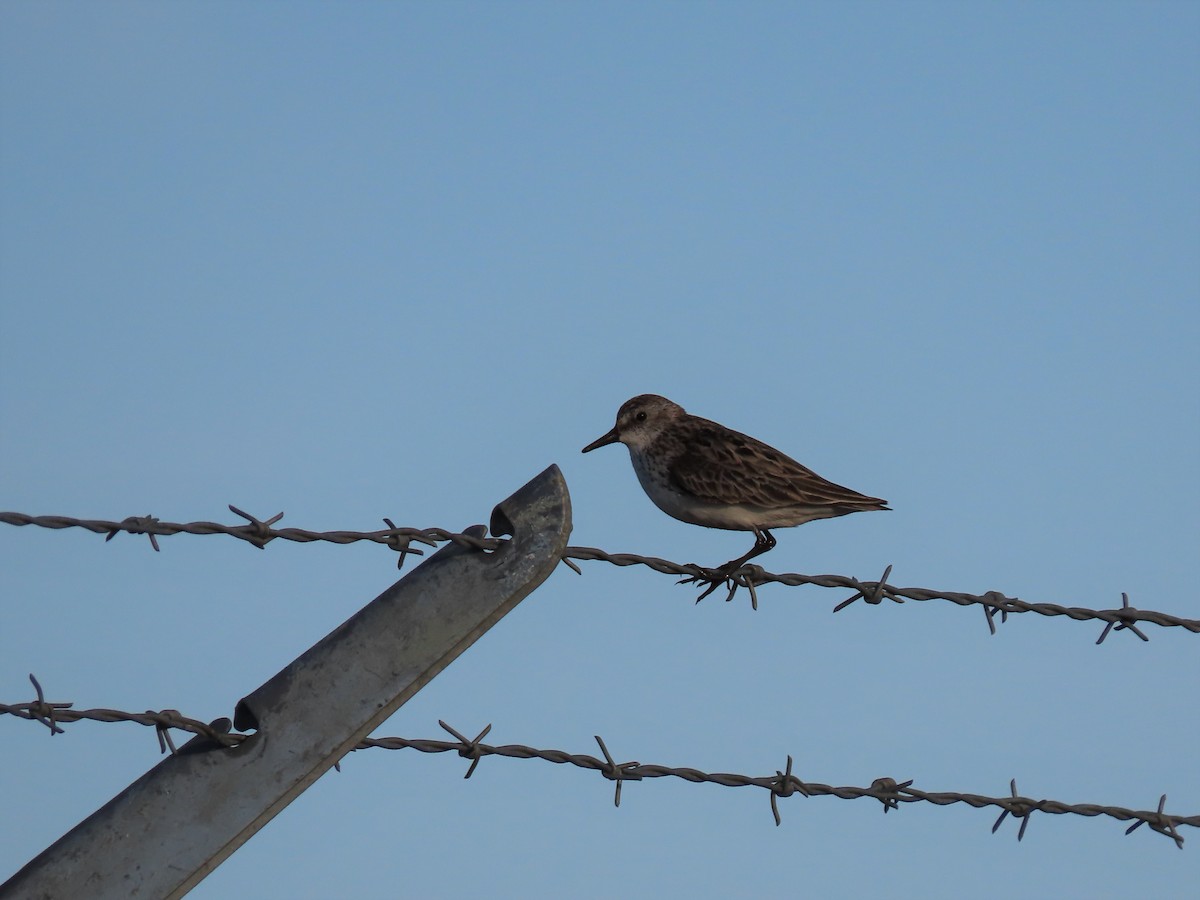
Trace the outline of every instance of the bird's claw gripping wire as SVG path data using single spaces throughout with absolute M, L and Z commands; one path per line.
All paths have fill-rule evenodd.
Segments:
M 694 584 L 706 587 L 696 599 L 697 604 L 722 586 L 729 588 L 725 602 L 731 601 L 740 587 L 746 587 L 750 593 L 753 610 L 758 609 L 755 576 L 763 571 L 760 566 L 743 564 L 735 566 L 728 564 L 712 570 L 692 563 L 689 567 L 696 572 L 679 580 L 677 584 Z

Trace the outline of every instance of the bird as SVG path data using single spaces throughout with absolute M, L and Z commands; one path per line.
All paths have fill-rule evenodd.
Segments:
M 777 542 L 769 529 L 796 526 L 819 519 L 836 517 L 862 511 L 889 510 L 886 500 L 862 494 L 830 481 L 766 443 L 705 418 L 688 414 L 683 407 L 662 396 L 642 393 L 621 405 L 613 428 L 583 448 L 583 454 L 617 442 L 625 444 L 641 487 L 657 507 L 679 521 L 711 528 L 753 532 L 756 541 L 747 553 L 718 567 L 682 580 L 710 585 L 699 599 L 703 599 L 723 582 L 732 582 L 729 600 L 738 586 L 731 576 L 747 562 L 773 549 Z

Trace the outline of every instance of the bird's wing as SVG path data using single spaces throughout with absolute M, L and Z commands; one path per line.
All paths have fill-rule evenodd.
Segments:
M 753 438 L 702 419 L 702 424 L 670 467 L 670 479 L 683 491 L 714 502 L 734 504 L 740 503 L 773 508 L 796 505 L 803 506 L 866 509 L 880 509 L 885 501 L 864 495 L 829 481 L 777 450 Z

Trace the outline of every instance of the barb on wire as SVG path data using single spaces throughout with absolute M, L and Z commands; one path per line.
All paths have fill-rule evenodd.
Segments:
M 474 740 L 469 740 L 442 720 L 438 721 L 439 726 L 457 738 L 462 747 L 458 752 L 461 757 L 471 759 L 471 763 L 463 779 L 470 779 L 482 757 L 479 746 L 483 738 L 491 731 L 492 727 L 490 723 L 480 731 Z
M 893 568 L 889 564 L 878 581 L 864 581 L 844 575 L 807 575 L 799 573 L 771 573 L 752 563 L 724 576 L 731 600 L 739 587 L 748 589 L 753 610 L 758 608 L 757 588 L 767 585 L 809 586 L 854 592 L 834 607 L 835 613 L 860 600 L 876 606 L 887 600 L 897 603 L 939 600 L 962 606 L 982 606 L 990 633 L 996 633 L 995 617 L 998 612 L 1002 624 L 1010 614 L 1033 613 L 1049 617 L 1063 616 L 1076 621 L 1098 620 L 1107 623 L 1097 642 L 1101 644 L 1111 631 L 1127 630 L 1145 641 L 1149 637 L 1137 626 L 1142 623 L 1181 628 L 1191 633 L 1200 633 L 1200 621 L 1130 606 L 1127 593 L 1122 594 L 1122 607 L 1111 609 L 1095 609 L 1025 601 L 993 590 L 980 595 L 915 587 L 899 587 L 886 583 Z M 296 528 L 275 528 L 283 513 L 261 520 L 231 505 L 230 510 L 247 520 L 247 524 L 229 526 L 211 522 L 175 523 L 162 521 L 152 516 L 133 517 L 120 521 L 88 520 L 59 516 L 37 516 L 0 511 L 0 522 L 20 526 L 31 525 L 53 529 L 80 528 L 105 535 L 108 541 L 117 533 L 147 534 L 158 551 L 156 537 L 184 533 L 197 535 L 224 534 L 263 548 L 274 539 L 307 543 L 319 541 L 340 544 L 367 541 L 386 545 L 399 553 L 398 566 L 409 554 L 422 555 L 423 551 L 410 545 L 414 542 L 431 547 L 446 541 L 489 552 L 504 543 L 502 539 L 482 537 L 435 528 L 401 528 L 385 517 L 387 529 L 371 532 L 339 531 L 319 532 Z M 565 549 L 562 561 L 577 573 L 582 573 L 575 560 L 600 561 L 621 567 L 640 565 L 678 578 L 703 580 L 710 569 L 632 553 L 611 553 L 597 548 L 572 546 Z
M 697 769 L 630 762 L 617 763 L 600 736 L 595 737 L 604 758 L 516 744 L 490 745 L 482 742 L 492 728 L 489 723 L 473 740 L 443 721 L 438 724 L 456 740 L 414 739 L 399 737 L 366 738 L 355 749 L 414 749 L 423 753 L 453 753 L 472 762 L 465 777 L 470 778 L 481 758 L 491 756 L 518 759 L 536 759 L 596 771 L 615 784 L 614 804 L 619 807 L 624 782 L 666 777 L 730 787 L 756 787 L 768 790 L 771 810 L 776 826 L 782 823 L 777 800 L 799 793 L 803 797 L 829 796 L 847 800 L 869 798 L 881 802 L 885 814 L 908 803 L 926 802 L 941 806 L 963 803 L 975 808 L 997 807 L 1001 813 L 992 828 L 994 834 L 1009 814 L 1022 820 L 1017 839 L 1022 840 L 1033 811 L 1058 815 L 1103 816 L 1134 823 L 1125 831 L 1128 836 L 1145 823 L 1155 832 L 1170 838 L 1182 850 L 1184 840 L 1178 829 L 1183 825 L 1200 828 L 1200 815 L 1184 816 L 1165 812 L 1166 794 L 1161 796 L 1156 810 L 1134 810 L 1122 807 L 1093 804 L 1069 804 L 1049 799 L 1037 800 L 1019 795 L 1014 778 L 1010 783 L 1010 795 L 997 797 L 957 792 L 926 792 L 913 787 L 912 779 L 901 782 L 889 777 L 877 778 L 867 787 L 839 786 L 803 781 L 793 773 L 793 758 L 789 754 L 785 768 L 771 776 L 754 776 L 731 773 L 708 773 Z M 221 718 L 209 723 L 183 716 L 176 710 L 136 713 L 107 709 L 76 710 L 71 703 L 47 703 L 38 680 L 30 676 L 38 695 L 33 702 L 0 705 L 0 712 L 46 725 L 53 734 L 64 731 L 59 725 L 87 719 L 102 722 L 131 722 L 156 728 L 161 752 L 178 752 L 168 734 L 171 728 L 195 734 L 226 748 L 234 746 L 252 735 L 231 732 L 230 719 Z
M 790 797 L 794 792 L 799 791 L 805 796 L 809 796 L 803 783 L 792 774 L 793 764 L 793 758 L 789 753 L 784 771 L 776 770 L 776 777 L 770 781 L 770 806 L 776 826 L 780 826 L 782 821 L 778 808 L 777 799 Z
M 900 794 L 915 782 L 911 779 L 900 783 L 891 778 L 879 778 L 872 782 L 871 788 L 879 792 L 879 799 L 883 806 L 883 812 L 886 816 L 890 809 L 899 809 L 899 803 L 902 798 Z
M 992 834 L 996 832 L 1010 812 L 1014 817 L 1022 819 L 1017 836 L 1018 843 L 1023 839 L 1032 812 L 1036 806 L 1022 799 L 1016 789 L 1016 779 L 1011 779 L 1010 787 L 1012 807 L 1005 807 L 992 827 Z
M 855 594 L 835 606 L 833 612 L 838 612 L 860 599 L 864 600 L 869 605 L 879 605 L 884 598 L 883 589 L 894 566 L 889 564 L 884 571 L 879 581 L 874 583 L 861 584 L 854 580 Z M 903 598 L 892 596 L 886 598 L 898 603 L 904 603 Z
M 155 533 L 151 529 L 157 524 L 159 520 L 148 514 L 142 517 L 128 517 L 119 523 L 115 523 L 115 527 L 110 528 L 105 538 L 105 542 L 111 541 L 115 536 L 123 531 L 133 534 L 147 534 L 154 552 L 159 552 L 160 550 Z
M 52 735 L 66 732 L 61 726 L 83 720 L 103 722 L 131 722 L 156 728 L 161 752 L 176 753 L 176 748 L 168 733 L 168 729 L 177 729 L 210 739 L 224 746 L 234 746 L 249 735 L 230 733 L 232 722 L 225 717 L 210 723 L 185 717 L 173 709 L 135 713 L 106 708 L 81 710 L 75 709 L 73 703 L 49 703 L 45 701 L 43 689 L 34 675 L 30 674 L 29 679 L 34 686 L 37 696 L 33 701 L 17 704 L 0 704 L 0 715 L 6 714 L 41 723 L 49 729 Z
M 1160 797 L 1157 809 L 1157 819 L 1153 820 L 1146 818 L 1140 819 L 1126 829 L 1127 836 L 1144 824 L 1148 824 L 1152 830 L 1171 838 L 1179 849 L 1183 848 L 1184 839 L 1179 834 L 1175 826 L 1180 823 L 1177 818 L 1163 813 L 1166 801 L 1166 793 Z
M 600 770 L 605 778 L 615 782 L 614 806 L 619 808 L 620 804 L 623 781 L 628 780 L 641 780 L 643 776 L 635 771 L 640 768 L 640 763 L 633 761 L 617 764 L 609 752 L 603 740 L 599 735 L 594 735 L 596 740 L 605 758 L 605 764 Z
M 1095 644 L 1100 645 L 1114 628 L 1118 631 L 1128 629 L 1138 636 L 1144 642 L 1148 642 L 1149 638 L 1134 624 L 1136 620 L 1134 615 L 1137 611 L 1129 605 L 1128 593 L 1122 592 L 1122 608 L 1116 612 L 1120 623 L 1109 620 Z
M 28 718 L 38 721 L 48 727 L 52 736 L 66 732 L 56 723 L 56 717 L 64 710 L 69 710 L 74 703 L 49 703 L 45 701 L 44 693 L 41 684 L 31 672 L 28 677 L 36 692 L 36 699 L 27 705 Z

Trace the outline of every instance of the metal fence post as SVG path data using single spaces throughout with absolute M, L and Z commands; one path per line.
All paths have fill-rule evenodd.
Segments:
M 561 472 L 553 465 L 493 510 L 491 532 L 513 537 L 492 552 L 451 544 L 432 556 L 238 704 L 234 724 L 256 733 L 232 749 L 198 737 L 170 756 L 32 860 L 0 888 L 0 898 L 62 898 L 182 897 L 548 577 L 564 551 L 571 529 L 570 498 Z

